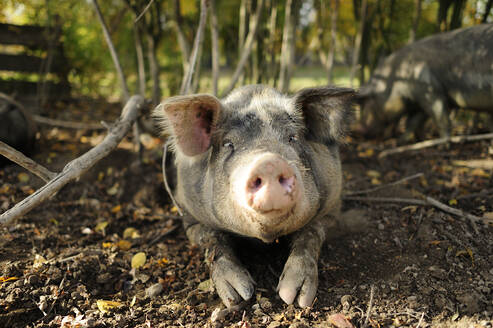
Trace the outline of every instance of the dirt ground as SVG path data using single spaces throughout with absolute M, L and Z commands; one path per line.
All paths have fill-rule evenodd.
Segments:
M 344 202 L 345 218 L 364 217 L 366 224 L 328 242 L 323 249 L 319 266 L 319 288 L 312 308 L 302 309 L 282 303 L 275 290 L 287 253 L 286 241 L 268 245 L 245 243 L 240 251 L 242 260 L 248 267 L 258 285 L 254 297 L 235 311 L 226 311 L 210 286 L 209 275 L 202 251 L 189 245 L 176 213 L 172 209 L 163 187 L 160 164 L 161 146 L 158 139 L 146 138 L 143 165 L 138 165 L 129 140 L 79 179 L 63 188 L 52 198 L 25 216 L 0 228 L 0 327 L 333 327 L 493 327 L 493 225 L 479 225 L 475 228 L 463 218 L 448 214 L 434 207 L 364 200 Z M 493 142 L 485 141 L 431 148 L 378 159 L 379 152 L 396 144 L 394 139 L 382 142 L 354 136 L 342 150 L 346 193 L 375 188 L 421 172 L 423 176 L 398 185 L 358 196 L 413 198 L 426 195 L 475 215 L 489 217 L 493 214 L 493 170 L 483 164 L 493 159 Z M 102 139 L 97 133 L 44 128 L 35 159 L 55 171 L 60 171 L 65 164 Z M 16 165 L 0 168 L 0 208 L 2 213 L 43 185 L 41 180 Z M 79 116 L 80 120 L 97 120 L 72 110 L 52 113 L 59 118 Z M 103 115 L 115 118 L 116 109 Z

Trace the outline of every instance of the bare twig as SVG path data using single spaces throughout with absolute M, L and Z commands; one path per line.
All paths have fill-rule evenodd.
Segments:
M 45 185 L 10 209 L 0 215 L 0 224 L 4 224 L 27 213 L 47 199 L 68 183 L 80 176 L 89 169 L 97 162 L 110 153 L 118 144 L 128 132 L 138 116 L 138 112 L 140 108 L 144 103 L 144 98 L 140 96 L 132 96 L 123 109 L 120 117 L 101 143 L 84 154 L 68 163 L 60 173 Z
M 12 161 L 25 168 L 39 177 L 46 182 L 52 179 L 56 176 L 56 173 L 52 172 L 46 168 L 27 157 L 23 154 L 1 141 L 0 142 L 0 154 L 6 157 Z
M 419 328 L 421 324 L 424 317 L 425 313 L 423 312 L 416 327 L 417 328 Z
M 150 0 L 149 2 L 141 13 L 135 18 L 134 23 L 137 23 L 143 16 L 148 10 L 152 4 L 153 4 L 154 0 Z
M 54 119 L 47 118 L 39 115 L 33 115 L 34 121 L 40 124 L 70 129 L 95 130 L 105 130 L 106 128 L 100 123 L 83 123 L 70 121 L 66 121 Z
M 162 167 L 162 172 L 165 188 L 173 204 L 176 208 L 180 216 L 183 216 L 183 213 L 181 209 L 175 200 L 172 191 L 171 193 L 170 185 L 169 187 L 166 171 L 166 164 L 168 148 L 170 143 L 170 141 L 168 141 L 168 142 L 164 144 L 163 150 Z
M 103 17 L 99 6 L 97 0 L 92 0 L 93 4 L 99 20 L 102 27 L 103 33 L 115 66 L 121 85 L 123 95 L 126 102 L 129 98 L 130 97 L 128 88 L 124 74 L 117 54 L 114 45 L 113 45 L 109 31 Z
M 480 217 L 467 213 L 463 211 L 446 205 L 431 197 L 427 196 L 423 196 L 423 199 L 403 198 L 374 197 L 365 197 L 351 196 L 349 197 L 343 197 L 343 200 L 357 201 L 378 202 L 401 203 L 424 206 L 433 206 L 443 211 L 454 215 L 459 217 L 468 219 L 471 223 L 477 233 L 476 223 L 484 223 L 484 219 Z
M 206 23 L 208 7 L 208 0 L 201 0 L 201 6 L 199 23 L 195 37 L 194 43 L 193 47 L 192 52 L 188 61 L 188 69 L 185 73 L 180 90 L 180 94 L 188 94 L 190 89 L 191 83 L 198 57 L 199 49 L 202 45 L 204 37 L 204 32 Z
M 260 0 L 257 2 L 257 6 L 255 14 L 255 19 L 254 24 L 252 28 L 248 33 L 241 55 L 240 59 L 237 66 L 229 85 L 223 93 L 223 96 L 227 95 L 235 86 L 243 70 L 248 58 L 250 55 L 255 37 L 257 32 L 264 3 L 264 0 Z
M 372 307 L 373 306 L 374 290 L 375 288 L 373 284 L 371 287 L 370 293 L 370 297 L 367 310 L 365 317 L 365 320 L 363 324 L 363 327 L 367 327 L 370 315 L 371 315 Z
M 403 183 L 410 180 L 418 178 L 424 175 L 422 174 L 424 173 L 418 173 L 411 176 L 398 180 L 394 182 L 383 185 L 373 188 L 360 191 L 349 192 L 345 193 L 345 196 L 352 196 L 356 195 L 365 194 L 373 192 L 393 186 Z
M 383 158 L 387 156 L 413 150 L 418 150 L 431 147 L 442 144 L 451 143 L 461 143 L 465 142 L 482 140 L 493 139 L 493 133 L 489 133 L 485 134 L 473 135 L 468 135 L 449 137 L 440 138 L 428 140 L 421 142 L 409 145 L 394 148 L 382 151 L 378 156 L 379 158 Z

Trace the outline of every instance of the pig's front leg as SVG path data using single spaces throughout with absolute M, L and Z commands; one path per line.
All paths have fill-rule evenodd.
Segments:
M 187 235 L 192 244 L 196 244 L 206 248 L 208 251 L 208 257 L 207 262 L 209 266 L 212 280 L 219 297 L 228 308 L 239 303 L 243 300 L 250 299 L 254 291 L 254 282 L 249 273 L 242 265 L 237 258 L 234 253 L 229 236 L 225 233 L 211 228 L 197 222 L 189 222 L 184 224 Z
M 292 304 L 295 299 L 297 299 L 297 304 L 301 307 L 311 306 L 316 294 L 318 285 L 318 260 L 321 248 L 327 237 L 327 233 L 337 225 L 335 219 L 331 217 L 326 217 L 310 223 L 304 228 L 293 236 L 290 254 L 282 272 L 277 289 L 282 300 L 288 304 Z

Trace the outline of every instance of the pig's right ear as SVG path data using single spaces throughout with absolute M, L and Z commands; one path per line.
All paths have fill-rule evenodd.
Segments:
M 217 122 L 221 107 L 220 101 L 215 96 L 204 94 L 179 96 L 169 98 L 162 102 L 154 111 L 154 116 L 160 123 L 164 130 L 164 132 L 172 137 L 174 148 L 188 156 L 193 156 L 201 154 L 207 150 L 211 143 L 211 135 Z

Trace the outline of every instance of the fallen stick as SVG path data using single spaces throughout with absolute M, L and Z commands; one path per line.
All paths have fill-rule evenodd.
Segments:
M 69 182 L 77 178 L 92 167 L 94 164 L 109 154 L 119 143 L 128 132 L 137 118 L 140 107 L 144 104 L 144 98 L 140 96 L 132 96 L 123 108 L 121 116 L 112 127 L 107 135 L 102 142 L 81 156 L 69 162 L 59 174 L 42 187 L 10 209 L 0 215 L 0 224 L 4 224 L 27 213 L 54 194 Z
M 374 188 L 358 191 L 351 192 L 351 191 L 348 192 L 343 195 L 347 196 L 352 196 L 356 195 L 365 194 L 377 191 L 392 186 L 403 183 L 410 180 L 418 178 L 424 175 L 422 174 L 424 173 L 418 173 L 411 176 L 398 180 L 394 182 L 379 186 Z
M 465 142 L 482 140 L 493 139 L 493 133 L 486 133 L 488 134 L 471 135 L 467 135 L 441 138 L 428 140 L 421 142 L 409 145 L 394 148 L 382 151 L 378 156 L 378 158 L 383 158 L 387 156 L 408 151 L 414 150 L 418 150 L 431 147 L 442 144 L 451 143 L 461 143 Z
M 8 145 L 1 141 L 0 142 L 0 154 L 4 156 L 13 162 L 14 162 L 28 170 L 36 175 L 46 182 L 47 182 L 54 178 L 57 174 L 49 170 L 43 166 L 37 163 L 20 152 Z
M 51 126 L 64 128 L 71 129 L 76 129 L 99 130 L 105 130 L 106 128 L 100 123 L 82 123 L 78 122 L 66 121 L 56 119 L 52 119 L 37 115 L 33 115 L 33 120 L 38 123 Z
M 455 215 L 459 217 L 463 217 L 469 220 L 472 224 L 476 232 L 478 230 L 475 226 L 476 223 L 485 223 L 483 218 L 467 213 L 463 211 L 446 205 L 433 198 L 428 196 L 424 196 L 423 199 L 403 198 L 376 197 L 367 197 L 351 196 L 347 197 L 346 196 L 342 197 L 343 200 L 356 201 L 379 202 L 400 203 L 404 203 L 413 205 L 428 206 L 433 206 L 447 213 Z

